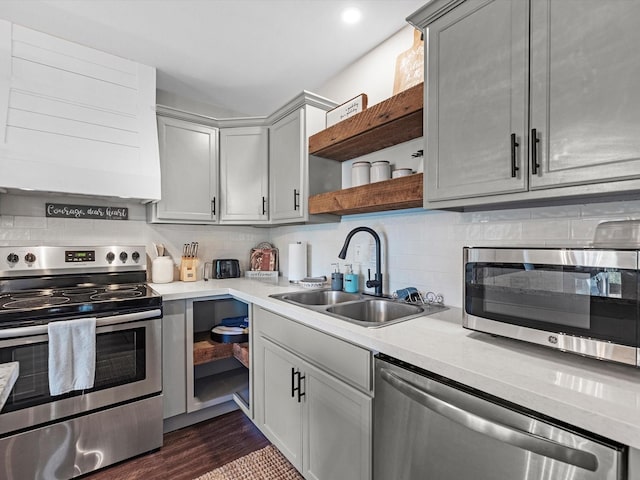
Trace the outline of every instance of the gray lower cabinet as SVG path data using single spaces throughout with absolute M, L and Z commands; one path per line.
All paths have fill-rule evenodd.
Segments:
M 218 187 L 218 129 L 211 127 L 173 118 L 157 116 L 160 157 L 162 199 L 149 206 L 149 218 L 151 222 L 204 223 L 217 223 L 216 202 L 219 202 Z
M 425 132 L 426 148 L 425 207 L 456 206 L 613 192 L 640 188 L 640 92 L 633 81 L 640 76 L 640 58 L 635 47 L 640 41 L 640 3 L 626 0 L 557 0 L 535 1 L 471 0 L 466 1 L 436 0 L 426 5 L 408 20 L 426 32 Z
M 307 479 L 322 480 L 369 480 L 371 476 L 371 431 L 372 401 L 370 389 L 371 353 L 365 350 L 262 309 L 254 309 L 254 322 L 254 411 L 257 425 Z M 343 371 L 339 368 L 342 363 L 348 367 Z M 368 370 L 367 379 L 360 374 Z M 323 359 L 333 358 L 324 365 Z M 347 378 L 351 378 L 355 384 L 348 383 Z
M 162 369 L 163 391 L 163 419 L 186 413 L 187 409 L 187 397 L 186 332 L 185 301 L 181 300 L 163 302 L 162 339 Z

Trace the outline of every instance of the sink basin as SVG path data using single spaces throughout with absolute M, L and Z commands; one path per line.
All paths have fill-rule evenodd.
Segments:
M 328 290 L 314 290 L 310 291 L 304 291 L 288 293 L 284 294 L 272 295 L 275 298 L 286 301 L 306 305 L 333 305 L 345 302 L 359 300 L 362 298 L 359 294 Z
M 344 318 L 355 323 L 364 324 L 368 326 L 372 326 L 393 323 L 410 319 L 422 315 L 426 309 L 420 306 L 390 300 L 380 299 L 373 299 L 333 306 L 326 309 L 327 313 Z
M 309 309 L 324 313 L 342 320 L 370 328 L 376 328 L 404 321 L 423 315 L 427 315 L 447 309 L 441 305 L 416 305 L 386 298 L 369 297 L 361 294 L 327 290 L 310 290 L 271 295 L 271 297 Z

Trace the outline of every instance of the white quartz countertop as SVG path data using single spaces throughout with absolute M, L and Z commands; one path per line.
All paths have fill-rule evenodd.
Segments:
M 19 371 L 19 366 L 18 362 L 11 362 L 0 364 L 0 410 L 2 409 L 18 377 Z
M 380 352 L 562 421 L 640 450 L 640 369 L 581 357 L 526 343 L 466 330 L 461 325 L 462 310 L 456 308 L 380 328 L 367 328 L 337 319 L 327 315 L 270 298 L 271 294 L 301 289 L 281 279 L 277 284 L 240 278 L 150 285 L 167 301 L 229 294 L 241 300 L 250 302 L 373 351 Z

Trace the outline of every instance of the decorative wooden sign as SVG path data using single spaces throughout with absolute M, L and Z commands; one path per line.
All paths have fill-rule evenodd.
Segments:
M 115 220 L 128 220 L 128 208 L 124 207 L 97 206 L 62 204 L 46 203 L 46 217 L 65 218 L 88 219 Z
M 356 97 L 331 110 L 327 111 L 326 116 L 326 126 L 327 128 L 343 120 L 363 111 L 367 108 L 367 95 L 363 93 Z

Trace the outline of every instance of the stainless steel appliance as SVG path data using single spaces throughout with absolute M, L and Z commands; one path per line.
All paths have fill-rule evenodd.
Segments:
M 625 480 L 627 447 L 575 430 L 571 427 L 541 416 L 452 381 L 383 355 L 378 355 L 375 361 L 374 443 L 374 480 L 458 480 L 463 479 L 488 480 Z
M 162 446 L 161 338 L 162 299 L 146 285 L 146 257 L 144 246 L 132 247 L 109 246 L 105 247 L 0 247 L 0 362 L 19 361 L 19 376 L 0 415 L 0 479 L 68 479 Z M 94 388 L 51 396 L 48 382 L 48 323 L 96 316 L 96 362 Z
M 531 342 L 562 350 L 596 358 L 640 366 L 639 265 L 639 252 L 635 250 L 595 248 L 464 248 L 464 303 L 463 326 L 470 329 Z

